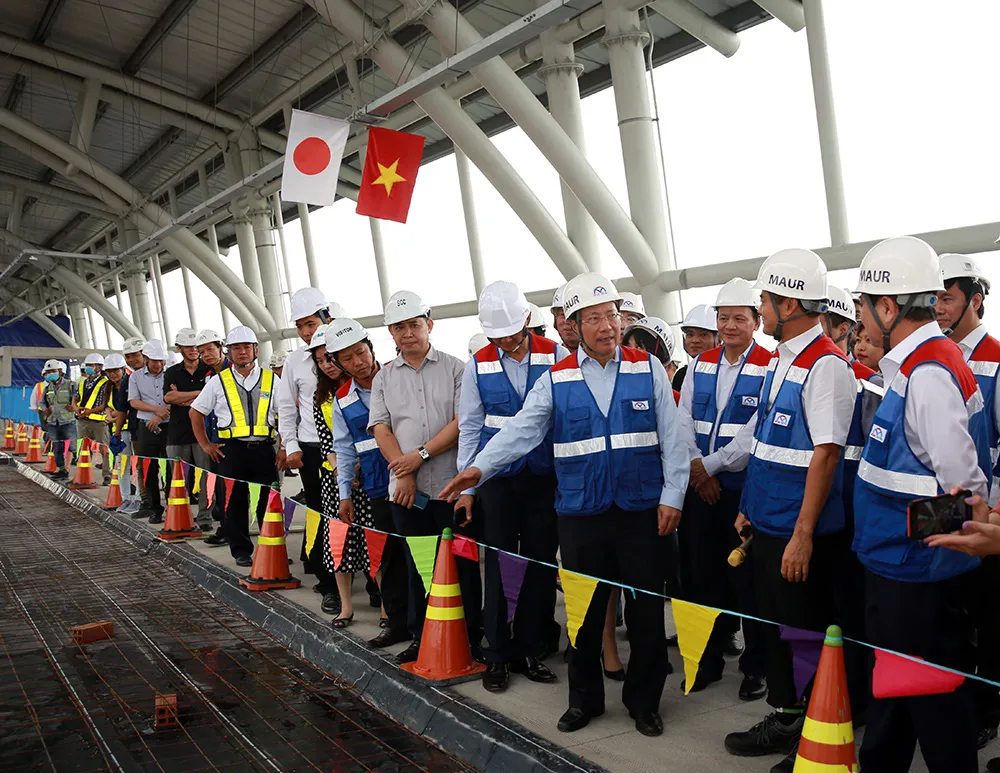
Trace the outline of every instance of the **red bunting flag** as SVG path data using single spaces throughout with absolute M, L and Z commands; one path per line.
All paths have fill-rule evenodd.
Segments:
M 217 476 L 215 473 L 208 473 L 205 484 L 206 488 L 206 497 L 207 503 L 210 507 L 214 501 Z
M 875 699 L 930 695 L 954 692 L 965 681 L 965 677 L 924 662 L 920 659 L 912 660 L 884 650 L 875 649 L 875 663 L 872 676 L 872 693 Z
M 423 153 L 425 138 L 421 136 L 382 128 L 372 127 L 369 131 L 368 146 L 356 210 L 357 214 L 405 223 Z
M 477 562 L 479 561 L 478 545 L 476 541 L 461 535 L 454 535 L 453 550 L 453 555 Z
M 142 475 L 144 481 L 148 479 L 148 471 L 151 463 L 151 459 L 147 458 L 142 458 Z
M 329 543 L 330 551 L 333 561 L 334 569 L 338 568 L 342 562 L 344 549 L 349 529 L 349 525 L 336 518 L 332 518 L 328 520 Z
M 366 528 L 365 534 L 370 565 L 369 573 L 372 577 L 377 573 L 380 567 L 382 558 L 388 535 L 386 533 Z
M 233 489 L 235 481 L 232 479 L 224 478 L 225 492 L 225 501 L 224 505 L 227 512 L 228 510 L 229 504 Z
M 131 458 L 131 473 L 133 477 L 137 477 L 137 473 L 138 457 L 134 455 Z M 137 487 L 138 489 L 138 483 L 136 483 Z

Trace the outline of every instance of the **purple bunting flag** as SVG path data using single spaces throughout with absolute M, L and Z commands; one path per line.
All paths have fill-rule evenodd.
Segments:
M 511 623 L 514 617 L 518 600 L 528 566 L 528 560 L 522 557 L 499 550 L 498 555 L 498 561 L 504 595 L 507 601 L 507 624 Z
M 284 511 L 284 528 L 286 537 L 289 533 L 295 509 L 298 503 L 290 498 L 286 498 L 284 502 L 283 513 Z
M 824 633 L 805 630 L 789 626 L 779 625 L 780 638 L 789 643 L 792 651 L 793 663 L 793 678 L 797 697 L 803 696 L 807 685 L 814 676 L 817 670 L 825 637 Z

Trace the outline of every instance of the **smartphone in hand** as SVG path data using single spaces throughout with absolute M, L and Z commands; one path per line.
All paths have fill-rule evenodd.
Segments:
M 416 490 L 413 507 L 421 510 L 425 509 L 431 498 L 426 493 Z
M 960 530 L 964 522 L 973 519 L 972 510 L 965 500 L 972 493 L 966 490 L 954 495 L 947 495 L 913 500 L 908 505 L 907 536 L 915 540 L 921 540 L 934 534 L 945 534 Z

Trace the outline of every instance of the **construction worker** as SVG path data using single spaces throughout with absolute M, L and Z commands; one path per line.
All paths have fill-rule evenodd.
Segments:
M 144 367 L 145 363 L 142 351 L 145 341 L 138 337 L 131 337 L 123 342 L 122 353 L 126 367 L 122 380 L 114 399 L 117 410 L 124 412 L 124 416 L 119 420 L 120 434 L 123 442 L 122 453 L 132 456 L 136 453 L 139 422 L 136 409 L 131 406 L 129 398 L 129 384 L 132 373 Z M 144 483 L 140 475 L 136 475 L 136 480 L 132 481 L 132 468 L 129 464 L 119 478 L 122 487 L 123 507 L 127 507 L 127 514 L 131 516 L 138 513 L 144 490 Z M 135 492 L 131 492 L 134 484 Z
M 699 604 L 756 615 L 751 554 L 741 567 L 732 568 L 723 563 L 733 549 L 739 546 L 742 537 L 731 529 L 738 513 L 753 437 L 760 396 L 772 352 L 754 342 L 754 333 L 760 326 L 760 293 L 745 279 L 733 278 L 722 287 L 715 301 L 718 333 L 723 344 L 699 354 L 691 364 L 692 378 L 683 380 L 679 407 L 684 438 L 690 450 L 690 485 L 685 499 L 683 524 L 680 529 L 682 554 L 687 558 L 685 597 Z M 746 618 L 743 627 L 745 644 L 742 648 L 734 638 L 741 621 L 729 615 L 718 616 L 690 691 L 700 691 L 723 676 L 724 655 L 741 655 L 739 666 L 744 676 L 737 695 L 744 701 L 758 700 L 766 695 L 766 656 L 761 644 L 760 625 Z
M 943 253 L 940 257 L 944 290 L 938 293 L 936 308 L 938 321 L 945 334 L 959 346 L 963 357 L 975 376 L 983 397 L 989 448 L 993 469 L 989 502 L 995 505 L 1000 497 L 996 475 L 998 455 L 997 447 L 1000 442 L 1000 392 L 997 382 L 1000 365 L 1000 341 L 989 335 L 982 323 L 985 299 L 992 286 L 976 260 L 964 255 Z M 977 633 L 977 674 L 992 681 L 1000 681 L 1000 604 L 995 593 L 984 592 L 975 595 L 977 603 L 973 609 Z M 977 745 L 980 749 L 997 736 L 997 729 L 1000 724 L 1000 694 L 996 688 L 977 681 L 974 686 L 979 730 Z M 976 571 L 974 583 L 978 588 L 989 589 L 1000 587 L 1000 557 L 988 556 Z
M 212 370 L 201 362 L 197 346 L 198 334 L 192 328 L 182 328 L 174 337 L 175 346 L 182 358 L 181 362 L 167 368 L 164 374 L 164 400 L 170 407 L 170 419 L 167 432 L 167 458 L 178 459 L 203 470 L 209 470 L 211 461 L 198 444 L 192 431 L 189 414 L 190 406 L 204 387 Z M 206 487 L 200 487 L 197 496 L 193 492 L 195 476 L 193 468 L 187 476 L 186 485 L 191 501 L 198 500 L 197 524 L 204 533 L 212 530 L 212 514 L 208 504 Z
M 200 360 L 210 371 L 206 381 L 232 365 L 225 353 L 222 335 L 212 329 L 203 329 L 198 335 L 195 342 Z M 215 547 L 227 544 L 224 527 L 225 509 L 225 485 L 222 479 L 217 478 L 212 510 L 212 519 L 218 524 L 215 533 L 205 539 L 205 544 Z M 210 443 L 218 443 L 217 421 L 214 413 L 209 413 L 205 418 L 206 435 Z M 212 460 L 209 465 L 210 472 L 218 473 L 218 463 Z
M 555 291 L 550 311 L 553 316 L 554 326 L 559 337 L 563 345 L 568 351 L 573 352 L 579 347 L 580 341 L 572 325 L 569 324 L 563 307 L 563 300 L 566 283 Z
M 43 367 L 43 378 L 46 383 L 46 387 L 42 397 L 43 411 L 58 470 L 50 476 L 56 480 L 68 479 L 68 465 L 65 455 L 66 441 L 76 442 L 76 416 L 71 406 L 76 392 L 65 376 L 67 369 L 64 362 L 50 359 L 46 361 Z
M 580 348 L 538 379 L 517 415 L 509 419 L 470 465 L 440 492 L 451 498 L 486 481 L 537 447 L 552 432 L 557 485 L 556 505 L 562 566 L 567 570 L 623 583 L 649 593 L 626 594 L 625 616 L 632 653 L 621 696 L 640 733 L 655 737 L 664 731 L 659 705 L 666 676 L 671 671 L 664 628 L 662 554 L 654 536 L 672 533 L 679 524 L 689 468 L 686 450 L 680 439 L 677 410 L 662 364 L 649 354 L 618 345 L 621 333 L 620 296 L 611 281 L 597 273 L 584 273 L 570 281 L 563 292 L 564 310 L 581 343 Z M 576 732 L 606 710 L 600 648 L 610 588 L 601 582 L 596 589 L 569 656 L 569 707 L 557 723 L 559 731 Z
M 546 437 L 537 447 L 474 490 L 464 491 L 455 505 L 457 523 L 471 518 L 474 496 L 481 500 L 481 535 L 487 544 L 530 559 L 523 585 L 533 590 L 519 599 L 511 624 L 501 579 L 498 553 L 494 549 L 486 552 L 484 611 L 487 671 L 481 677 L 486 691 L 501 692 L 507 688 L 511 672 L 524 675 L 533 682 L 552 683 L 557 676 L 539 660 L 552 616 L 545 603 L 555 591 L 555 561 L 558 542 L 555 507 L 555 482 L 551 437 Z M 459 414 L 458 470 L 464 470 L 499 430 L 504 421 L 515 415 L 538 379 L 569 352 L 552 341 L 528 332 L 531 310 L 522 292 L 512 282 L 500 281 L 486 286 L 479 299 L 479 321 L 490 343 L 474 354 L 464 369 Z
M 37 414 L 38 422 L 44 437 L 47 438 L 47 429 L 44 417 L 44 409 L 43 396 L 46 384 L 44 377 L 45 369 L 43 364 L 42 372 L 42 380 L 36 383 L 33 387 L 29 397 L 29 410 Z
M 828 299 L 826 266 L 816 253 L 801 248 L 778 251 L 763 262 L 754 288 L 763 292 L 760 311 L 764 332 L 780 342 L 770 363 L 758 403 L 758 414 L 736 527 L 738 533 L 753 524 L 753 584 L 761 618 L 805 630 L 818 630 L 838 619 L 833 589 L 838 579 L 838 569 L 849 548 L 844 537 L 843 474 L 842 451 L 848 437 L 856 396 L 856 381 L 844 354 L 823 332 L 819 321 Z M 761 631 L 767 658 L 768 703 L 776 710 L 746 732 L 732 732 L 724 738 L 726 751 L 737 756 L 789 755 L 771 770 L 791 772 L 804 721 L 803 703 L 794 683 L 791 645 L 779 638 L 778 626 L 769 625 Z
M 400 354 L 375 375 L 372 386 L 368 430 L 374 436 L 390 471 L 389 493 L 395 532 L 405 536 L 439 535 L 446 526 L 466 535 L 450 504 L 435 496 L 457 472 L 458 412 L 464 362 L 435 349 L 429 341 L 434 325 L 429 307 L 412 291 L 400 291 L 391 296 L 386 306 L 384 320 Z M 478 564 L 464 560 L 457 563 L 468 637 L 475 657 L 481 661 L 482 617 L 481 577 Z M 409 607 L 408 626 L 414 642 L 396 657 L 400 664 L 416 660 L 425 617 L 426 594 L 414 561 L 407 551 Z
M 863 323 L 859 322 L 856 329 L 855 340 L 853 351 L 855 359 L 873 371 L 878 371 L 880 362 L 885 353 L 882 348 L 881 334 L 877 330 L 870 332 L 864 327 Z
M 140 508 L 132 517 L 139 519 L 148 517 L 150 525 L 162 523 L 164 509 L 160 495 L 159 465 L 156 459 L 167 458 L 166 446 L 167 435 L 166 431 L 171 412 L 164 400 L 164 374 L 167 352 L 163 343 L 157 339 L 150 339 L 142 348 L 145 366 L 130 375 L 128 390 L 129 404 L 137 411 L 138 431 L 137 455 L 151 460 L 145 475 L 144 499 Z
M 672 380 L 677 371 L 677 364 L 673 360 L 675 345 L 672 332 L 668 324 L 659 317 L 644 316 L 640 319 L 624 327 L 622 343 L 627 346 L 646 351 L 659 359 L 666 371 L 668 379 Z
M 270 487 L 278 481 L 275 446 L 278 419 L 273 397 L 280 381 L 270 370 L 261 368 L 257 362 L 258 340 L 255 333 L 247 326 L 236 326 L 229 332 L 226 342 L 232 362 L 231 366 L 209 380 L 191 405 L 189 418 L 194 435 L 205 454 L 219 465 L 219 475 L 236 480 L 226 511 L 224 529 L 231 553 L 238 567 L 251 567 L 254 547 L 249 535 L 250 502 L 247 481 Z M 206 432 L 205 417 L 213 412 L 217 417 L 219 442 L 211 443 Z M 258 525 L 262 525 L 268 498 L 265 491 L 259 498 L 256 515 Z
M 716 314 L 713 308 L 704 304 L 700 304 L 693 307 L 686 315 L 680 327 L 683 337 L 683 349 L 688 356 L 693 359 L 702 353 L 717 346 L 718 342 Z M 686 365 L 677 370 L 672 380 L 673 389 L 680 391 L 689 367 Z
M 912 499 L 943 494 L 955 485 L 986 499 L 991 471 L 988 419 L 981 390 L 959 347 L 943 336 L 937 321 L 937 294 L 946 291 L 937 254 L 928 244 L 914 237 L 894 237 L 873 246 L 862 261 L 857 291 L 863 294 L 862 318 L 865 329 L 882 332 L 886 354 L 880 365 L 887 387 L 862 453 L 855 493 L 855 550 L 867 570 L 866 625 L 870 644 L 968 673 L 974 668 L 972 598 L 985 590 L 976 587 L 979 559 L 942 548 L 919 545 L 907 536 L 907 510 Z M 949 693 L 872 700 L 858 760 L 863 770 L 908 771 L 918 741 L 929 772 L 972 773 L 978 770 L 975 692 L 968 683 Z M 964 314 L 949 322 L 958 325 Z
M 104 357 L 97 353 L 90 353 L 85 357 L 83 365 L 84 377 L 78 383 L 72 407 L 77 417 L 77 437 L 90 439 L 99 445 L 100 449 L 106 449 L 111 441 L 106 420 L 106 412 L 110 386 L 108 379 L 102 373 Z M 103 485 L 109 486 L 111 477 L 110 464 L 102 463 Z M 101 450 L 93 454 L 96 464 L 99 457 L 103 454 Z
M 530 312 L 528 323 L 528 331 L 534 335 L 541 337 L 545 337 L 547 324 L 545 317 L 541 309 L 535 304 L 529 303 L 528 305 Z M 470 357 L 473 355 L 470 352 Z
M 110 383 L 110 387 L 106 420 L 110 435 L 109 447 L 117 462 L 125 452 L 126 446 L 123 434 L 128 431 L 128 418 L 129 414 L 127 402 L 122 399 L 121 391 L 126 375 L 126 360 L 121 354 L 111 353 L 105 359 L 104 373 Z M 127 469 L 119 472 L 119 486 L 123 502 L 115 511 L 124 514 L 131 514 L 139 510 L 139 495 L 133 496 L 131 490 L 131 471 Z
M 635 293 L 627 292 L 620 292 L 622 300 L 621 306 L 622 324 L 623 328 L 633 325 L 646 316 L 641 297 Z
M 284 349 L 275 349 L 270 356 L 269 365 L 270 369 L 278 376 L 281 377 L 285 361 L 286 361 L 288 354 Z
M 476 352 L 489 344 L 489 341 L 483 333 L 475 333 L 470 339 L 468 345 L 468 354 L 469 358 L 472 358 Z

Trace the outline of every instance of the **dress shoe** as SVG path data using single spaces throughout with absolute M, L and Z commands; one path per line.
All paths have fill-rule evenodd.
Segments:
M 603 669 L 604 675 L 607 679 L 619 682 L 624 682 L 626 678 L 626 671 L 624 667 L 614 671 L 612 671 L 606 668 Z
M 770 773 L 793 773 L 798 753 L 798 741 L 793 748 L 780 762 L 771 767 Z
M 398 663 L 403 664 L 416 661 L 419 655 L 419 651 L 420 643 L 419 639 L 414 639 L 409 646 L 397 655 L 396 659 Z
M 659 713 L 651 711 L 644 711 L 637 714 L 630 711 L 629 714 L 635 721 L 636 730 L 642 734 L 649 737 L 656 737 L 662 735 L 664 728 L 663 721 Z
M 252 558 L 249 556 L 237 556 L 235 560 L 236 565 L 240 567 L 248 567 L 252 566 Z
M 556 674 L 543 664 L 538 659 L 529 656 L 522 661 L 516 661 L 510 664 L 509 670 L 514 673 L 524 675 L 531 681 L 541 683 L 552 683 L 558 680 Z
M 211 546 L 220 546 L 228 544 L 228 539 L 217 531 L 216 533 L 208 537 L 204 540 L 204 544 Z
M 737 634 L 734 633 L 723 647 L 723 656 L 731 658 L 739 657 L 744 652 L 744 646 Z
M 481 645 L 477 643 L 473 644 L 470 644 L 470 652 L 473 660 L 478 663 L 484 664 L 487 662 L 486 657 Z
M 984 728 L 979 730 L 977 737 L 977 750 L 981 750 L 991 741 L 998 737 L 998 733 L 997 728 Z
M 804 715 L 800 714 L 790 723 L 782 721 L 782 715 L 777 712 L 773 712 L 745 732 L 737 732 L 728 734 L 725 739 L 725 748 L 731 754 L 736 756 L 753 757 L 774 754 L 787 754 L 795 748 L 801 735 L 804 722 Z
M 63 469 L 61 469 L 56 472 L 49 475 L 52 480 L 63 480 L 68 479 L 69 475 L 67 471 Z
M 603 715 L 603 710 L 599 712 L 589 712 L 582 709 L 570 707 L 560 718 L 557 725 L 557 729 L 562 732 L 575 732 L 587 726 L 592 719 Z
M 720 681 L 722 677 L 721 673 L 717 674 L 712 674 L 699 670 L 699 671 L 689 692 L 699 692 L 707 688 L 712 683 Z M 686 679 L 681 684 L 681 690 L 686 691 Z
M 768 690 L 765 678 L 749 675 L 745 675 L 741 683 L 738 694 L 741 701 L 753 701 L 766 697 Z
M 145 519 L 150 517 L 155 514 L 151 509 L 141 506 L 138 510 L 130 514 L 130 518 L 138 520 L 141 519 Z
M 339 615 L 342 605 L 340 597 L 338 593 L 327 593 L 323 595 L 321 606 L 321 610 L 325 613 L 333 615 Z
M 377 636 L 367 642 L 369 645 L 375 648 L 384 648 L 402 642 L 410 640 L 412 637 L 408 631 L 396 631 L 386 628 L 381 631 Z
M 511 668 L 507 663 L 491 663 L 483 674 L 482 678 L 482 682 L 485 689 L 490 692 L 497 693 L 505 691 L 508 687 Z
M 671 636 L 667 637 L 666 642 L 668 647 L 672 647 L 677 648 L 679 647 L 678 638 L 676 634 Z
M 154 513 L 149 516 L 148 523 L 152 525 L 162 524 L 164 519 L 163 517 L 163 513 Z

